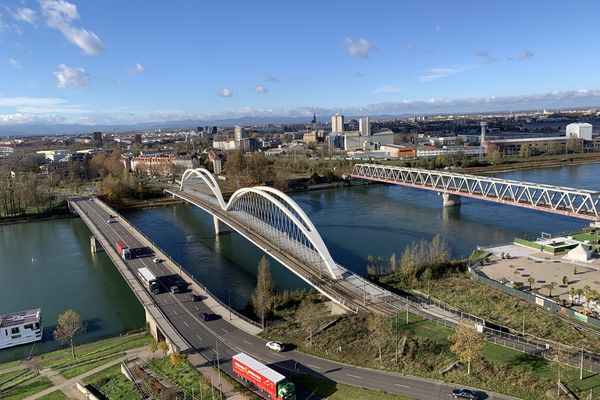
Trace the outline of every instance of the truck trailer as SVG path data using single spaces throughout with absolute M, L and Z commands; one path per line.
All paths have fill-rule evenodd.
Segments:
M 291 381 L 281 374 L 263 364 L 244 353 L 240 353 L 232 357 L 233 372 L 237 375 L 244 381 L 251 383 L 263 392 L 267 393 L 270 399 L 275 400 L 295 400 L 296 398 L 294 385 Z
M 138 269 L 138 274 L 145 286 L 152 294 L 160 294 L 160 288 L 156 277 L 148 268 L 144 267 Z
M 121 257 L 125 260 L 128 260 L 132 258 L 132 254 L 131 251 L 125 243 L 121 240 L 120 240 L 116 242 L 116 247 L 117 251 Z

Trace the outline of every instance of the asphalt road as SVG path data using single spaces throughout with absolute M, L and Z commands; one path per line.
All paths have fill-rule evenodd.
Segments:
M 217 319 L 203 322 L 198 319 L 199 313 L 204 311 L 211 312 L 202 301 L 191 301 L 189 296 L 191 292 L 175 294 L 171 293 L 163 286 L 160 294 L 152 296 L 174 326 L 190 345 L 207 359 L 220 366 L 225 373 L 232 376 L 231 357 L 240 352 L 244 352 L 278 370 L 288 376 L 294 373 L 304 373 L 322 377 L 340 383 L 426 400 L 451 399 L 450 392 L 458 386 L 421 378 L 405 376 L 333 362 L 292 350 L 278 353 L 265 348 L 266 341 L 256 336 L 246 333 L 228 322 L 228 315 L 224 315 Z M 132 271 L 147 266 L 157 277 L 174 274 L 162 263 L 157 264 L 152 261 L 154 254 L 140 243 L 127 227 L 128 223 L 117 218 L 115 222 L 108 224 L 109 214 L 98 201 L 76 200 L 81 208 L 112 244 L 121 239 L 132 249 L 141 255 L 126 262 Z M 480 391 L 481 398 L 494 399 L 511 399 L 511 397 L 485 393 Z

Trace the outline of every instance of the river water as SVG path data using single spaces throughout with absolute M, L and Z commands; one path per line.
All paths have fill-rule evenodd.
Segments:
M 428 239 L 439 233 L 448 241 L 454 257 L 467 256 L 476 246 L 506 243 L 521 235 L 539 236 L 541 232 L 557 233 L 576 230 L 586 225 L 586 221 L 499 204 L 464 198 L 461 207 L 443 209 L 441 197 L 432 192 L 395 186 L 371 185 L 294 194 L 294 198 L 314 222 L 335 260 L 354 271 L 364 274 L 367 255 L 387 256 L 395 251 L 399 256 L 406 245 L 422 238 Z M 143 316 L 141 307 L 105 254 L 92 255 L 89 251 L 89 231 L 79 219 L 0 226 L 0 313 L 41 306 L 45 321 L 45 341 L 34 348 L 34 353 L 57 347 L 50 337 L 58 313 L 70 307 L 76 309 L 88 324 L 88 332 L 79 339 L 87 341 L 143 326 Z M 212 217 L 194 206 L 181 205 L 173 207 L 124 212 L 127 218 L 224 301 L 239 309 L 245 308 L 255 284 L 256 267 L 263 253 L 236 233 L 214 236 Z M 512 172 L 498 175 L 510 179 L 600 190 L 600 164 L 586 165 Z M 272 274 L 278 289 L 307 288 L 303 282 L 285 268 L 272 260 Z M 0 350 L 0 361 L 28 354 L 32 346 L 22 346 L 14 349 Z

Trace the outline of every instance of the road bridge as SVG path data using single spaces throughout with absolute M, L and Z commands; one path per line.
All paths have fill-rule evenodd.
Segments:
M 463 174 L 446 171 L 391 166 L 372 164 L 355 164 L 349 177 L 405 186 L 439 192 L 443 197 L 445 206 L 452 206 L 460 204 L 461 197 L 467 197 L 526 208 L 578 218 L 589 220 L 600 224 L 599 206 L 600 192 L 589 190 L 518 181 L 491 177 Z

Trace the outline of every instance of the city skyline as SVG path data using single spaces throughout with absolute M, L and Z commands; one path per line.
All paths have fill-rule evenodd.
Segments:
M 57 124 L 120 124 L 261 117 L 312 117 L 314 112 L 324 121 L 337 112 L 347 115 L 391 115 L 482 112 L 595 106 L 600 103 L 600 80 L 595 73 L 599 60 L 585 39 L 593 36 L 594 9 L 600 6 L 590 1 L 578 8 L 551 9 L 540 2 L 523 4 L 514 2 L 481 5 L 471 1 L 452 6 L 439 2 L 370 5 L 366 10 L 363 4 L 346 2 L 286 4 L 267 2 L 259 4 L 153 4 L 104 2 L 100 4 L 51 0 L 33 1 L 9 1 L 0 8 L 0 73 L 4 78 L 0 87 L 0 126 Z M 569 22 L 576 19 L 576 30 Z

